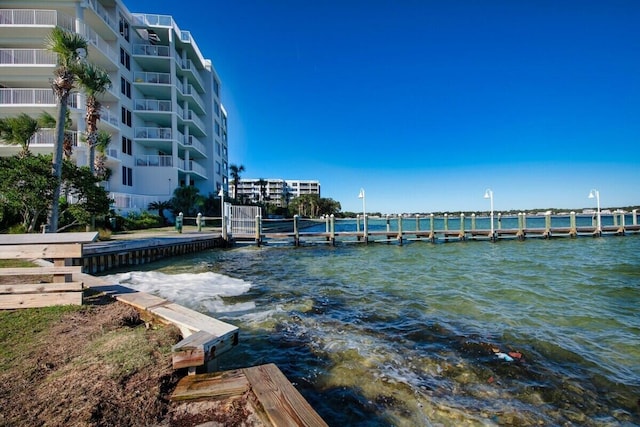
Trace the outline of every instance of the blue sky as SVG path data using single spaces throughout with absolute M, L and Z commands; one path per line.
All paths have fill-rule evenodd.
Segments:
M 323 195 L 341 202 L 343 210 L 361 211 L 360 188 L 365 188 L 367 210 L 385 213 L 472 210 L 488 210 L 489 203 L 483 196 L 486 188 L 493 189 L 495 209 L 587 208 L 596 206 L 587 196 L 591 188 L 599 189 L 603 208 L 640 204 L 640 29 L 640 2 L 636 0 L 580 1 L 404 0 L 235 0 L 145 1 L 131 0 L 126 3 L 131 11 L 172 15 L 181 29 L 191 31 L 205 57 L 211 59 L 222 81 L 222 98 L 229 115 L 229 161 L 246 166 L 245 178 L 319 179 Z

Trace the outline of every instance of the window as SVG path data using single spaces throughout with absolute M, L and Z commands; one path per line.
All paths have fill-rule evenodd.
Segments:
M 121 93 L 130 99 L 131 99 L 131 83 L 128 81 L 123 77 L 121 77 Z
M 130 70 L 130 56 L 121 46 L 120 51 L 120 60 L 121 64 L 125 66 L 128 69 L 126 70 Z
M 215 150 L 217 155 L 220 155 L 221 153 L 221 147 L 220 143 L 216 141 L 215 144 Z
M 126 186 L 133 186 L 132 177 L 132 168 L 129 168 L 125 166 L 122 166 L 122 184 Z
M 126 125 L 130 127 L 131 127 L 132 123 L 132 115 L 131 111 L 124 107 L 121 107 L 121 122 Z
M 214 109 L 217 116 L 220 117 L 220 105 L 216 100 L 214 103 Z
M 216 135 L 220 136 L 220 125 L 216 120 L 215 125 L 215 131 Z
M 119 20 L 119 31 L 120 33 L 126 41 L 129 41 L 129 24 L 126 20 L 122 15 L 120 15 Z
M 132 140 L 128 138 L 123 136 L 122 139 L 122 153 L 130 155 L 132 155 Z
M 216 162 L 216 174 L 219 175 L 220 175 L 221 171 L 221 164 L 218 162 Z
M 218 81 L 215 78 L 214 81 L 214 92 L 219 98 L 219 90 L 220 86 Z

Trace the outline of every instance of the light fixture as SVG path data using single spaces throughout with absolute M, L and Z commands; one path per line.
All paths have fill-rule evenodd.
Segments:
M 493 191 L 490 189 L 486 189 L 484 196 L 485 199 L 490 199 L 490 239 L 494 239 L 495 235 L 494 234 L 494 210 Z
M 599 191 L 596 189 L 592 189 L 589 194 L 588 198 L 592 199 L 594 198 L 596 199 L 597 211 L 596 228 L 596 232 L 600 235 L 602 231 L 601 220 L 600 197 Z

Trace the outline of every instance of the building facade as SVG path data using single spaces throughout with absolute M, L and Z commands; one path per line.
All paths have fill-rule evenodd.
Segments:
M 272 204 L 278 207 L 285 207 L 293 199 L 302 195 L 309 194 L 321 195 L 320 188 L 321 190 L 320 182 L 313 180 L 295 180 L 273 179 L 239 179 L 237 191 L 234 187 L 234 183 L 230 181 L 230 194 L 236 194 L 237 199 L 244 199 L 250 202 L 256 203 L 261 202 Z
M 37 118 L 44 110 L 56 118 L 56 100 L 50 83 L 57 61 L 56 55 L 44 49 L 44 40 L 55 26 L 81 34 L 88 42 L 87 60 L 108 71 L 113 87 L 97 98 L 102 106 L 98 127 L 111 135 L 111 141 L 106 152 L 106 165 L 113 171 L 109 181 L 102 183 L 115 201 L 115 209 L 122 211 L 146 209 L 148 203 L 169 200 L 177 186 L 194 185 L 204 196 L 227 188 L 228 162 L 227 115 L 220 98 L 221 83 L 211 61 L 204 58 L 191 34 L 180 29 L 171 16 L 130 12 L 121 0 L 61 0 L 57 1 L 3 0 L 0 4 L 0 117 L 16 116 L 23 111 Z M 74 147 L 72 157 L 79 166 L 88 164 L 88 149 L 83 142 L 85 105 L 85 96 L 79 90 L 71 96 L 69 103 Z M 30 149 L 34 154 L 53 152 L 54 129 L 41 129 L 31 142 Z M 14 155 L 20 148 L 0 142 L 0 155 Z

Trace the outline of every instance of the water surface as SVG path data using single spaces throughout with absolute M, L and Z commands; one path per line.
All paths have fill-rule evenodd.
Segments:
M 294 247 L 240 247 L 229 250 L 213 250 L 147 265 L 144 270 L 115 275 L 124 284 L 162 296 L 241 327 L 240 344 L 222 359 L 221 369 L 275 362 L 330 425 L 388 426 L 473 425 L 578 425 L 595 426 L 640 425 L 638 405 L 640 382 L 640 235 L 617 237 L 487 242 L 475 241 L 432 244 L 420 241 L 402 246 L 384 244 Z

